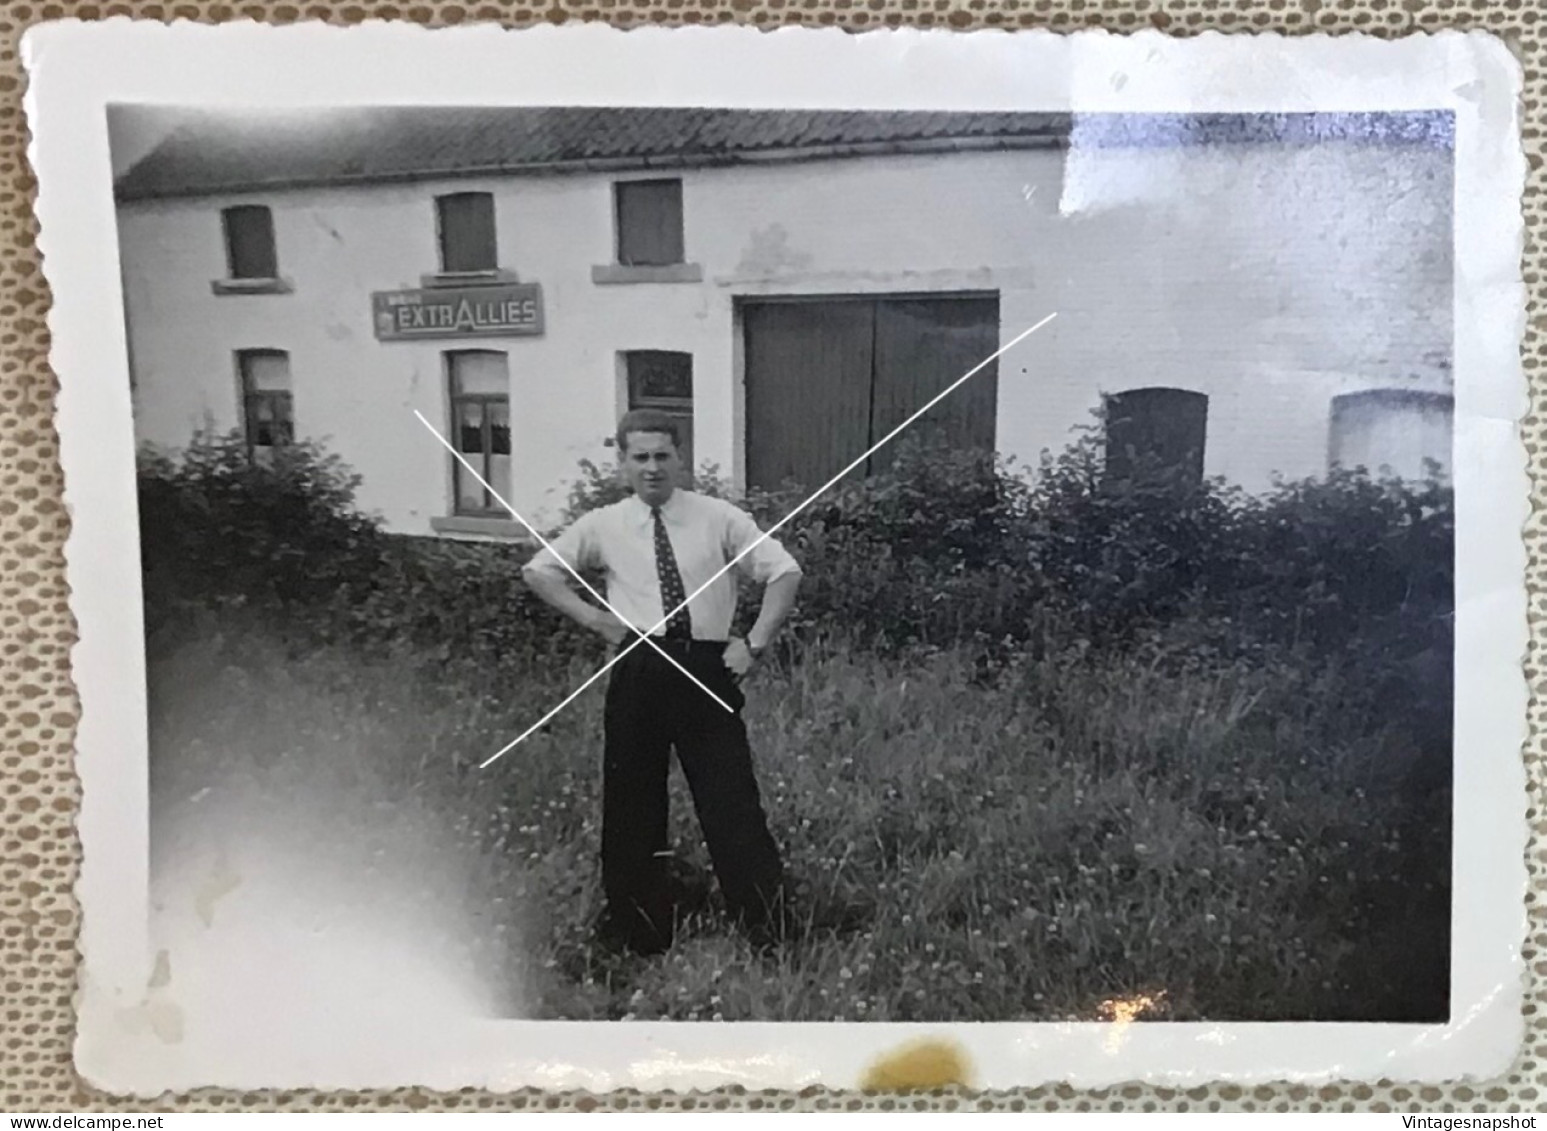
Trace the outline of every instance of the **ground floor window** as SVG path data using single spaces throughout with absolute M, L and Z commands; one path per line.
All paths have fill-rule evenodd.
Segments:
M 692 484 L 694 466 L 692 354 L 683 352 L 652 350 L 640 350 L 624 353 L 629 409 L 650 408 L 665 412 L 677 423 L 680 437 L 679 452 L 682 458 L 686 485 Z
M 1373 474 L 1388 473 L 1410 479 L 1426 478 L 1432 469 L 1448 476 L 1452 463 L 1453 399 L 1449 394 L 1390 388 L 1366 390 L 1332 398 L 1329 461 L 1333 467 L 1363 468 Z
M 289 356 L 285 351 L 270 349 L 250 349 L 237 352 L 237 364 L 242 393 L 243 427 L 249 451 L 256 456 L 270 455 L 275 447 L 293 442 L 294 434 L 292 392 Z
M 509 374 L 506 354 L 496 351 L 472 350 L 446 353 L 453 440 L 457 450 L 478 474 L 471 474 L 461 460 L 452 458 L 453 505 L 455 514 L 505 516 L 507 512 L 493 492 L 508 499 L 510 487 L 510 463 Z
M 1198 483 L 1203 477 L 1207 421 L 1208 397 L 1201 393 L 1171 388 L 1142 388 L 1109 395 L 1105 398 L 1105 471 L 1109 481 L 1131 480 L 1136 477 L 1178 477 Z

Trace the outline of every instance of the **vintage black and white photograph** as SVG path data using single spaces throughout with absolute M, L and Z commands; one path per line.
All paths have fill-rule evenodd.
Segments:
M 502 942 L 495 965 L 477 970 L 491 1011 L 581 1019 L 981 1020 L 1093 1018 L 1124 1003 L 1189 1020 L 1447 1019 L 1453 514 L 1450 494 L 1451 124 L 1447 114 L 1176 117 L 584 108 L 391 108 L 270 114 L 114 108 L 113 139 L 139 148 L 116 180 L 136 422 L 150 686 L 153 880 L 175 884 L 212 851 L 296 854 L 271 903 L 237 886 L 210 904 L 258 936 L 306 910 L 314 868 L 365 868 L 430 961 L 474 932 Z M 869 449 L 978 365 L 982 367 L 885 445 Z M 546 715 L 613 656 L 605 682 Z M 996 358 L 1002 344 L 1056 310 L 1058 320 Z
M 127 402 L 132 412 L 146 723 L 150 985 L 143 1027 L 192 1041 L 199 1013 L 246 1018 L 248 1039 L 296 1018 L 345 1042 L 357 1026 L 485 1021 L 1136 1024 L 1306 1022 L 1445 1027 L 1453 1021 L 1457 666 L 1458 126 L 1454 106 L 1227 111 L 963 109 L 408 101 L 273 104 L 159 99 L 106 106 Z

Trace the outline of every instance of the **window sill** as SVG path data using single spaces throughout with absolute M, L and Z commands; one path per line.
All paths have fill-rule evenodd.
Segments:
M 211 282 L 212 292 L 218 296 L 268 294 L 288 294 L 294 291 L 293 283 L 288 278 L 243 278 L 216 280 Z
M 433 516 L 429 522 L 433 533 L 444 535 L 473 536 L 518 541 L 530 541 L 530 534 L 525 527 L 512 519 L 469 515 Z
M 519 281 L 516 272 L 504 269 L 491 269 L 487 270 L 459 272 L 440 272 L 420 275 L 421 287 L 427 289 L 511 284 Z
M 703 270 L 701 264 L 691 263 L 655 266 L 597 265 L 592 267 L 592 282 L 599 285 L 665 283 L 697 283 L 703 280 Z

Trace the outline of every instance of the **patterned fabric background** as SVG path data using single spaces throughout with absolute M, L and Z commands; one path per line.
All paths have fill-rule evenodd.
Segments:
M 47 292 L 34 242 L 33 177 L 26 161 L 19 40 L 33 23 L 71 17 L 354 23 L 368 19 L 408 20 L 435 26 L 494 21 L 510 26 L 571 19 L 605 20 L 621 26 L 732 21 L 757 25 L 879 27 L 1163 29 L 1183 36 L 1210 30 L 1400 34 L 1448 27 L 1489 30 L 1505 39 L 1525 66 L 1524 139 L 1529 158 L 1524 271 L 1532 308 L 1523 351 L 1535 391 L 1547 384 L 1547 259 L 1541 248 L 1547 179 L 1543 171 L 1544 15 L 1531 0 L 729 0 L 611 0 L 547 4 L 378 3 L 373 0 L 338 0 L 329 4 L 6 3 L 0 6 L 0 510 L 0 1006 L 0 1109 L 12 1111 L 563 1109 L 936 1109 L 1215 1111 L 1220 1110 L 1529 1111 L 1547 1104 L 1547 802 L 1543 792 L 1542 615 L 1547 612 L 1547 529 L 1538 513 L 1528 528 L 1534 618 L 1526 671 L 1537 692 L 1530 709 L 1533 737 L 1527 753 L 1534 831 L 1529 849 L 1531 937 L 1524 954 L 1534 984 L 1524 1007 L 1529 1027 L 1526 1045 L 1508 1076 L 1478 1085 L 1418 1088 L 1382 1085 L 1162 1088 L 1133 1085 L 1085 1093 L 1063 1086 L 994 1094 L 951 1091 L 925 1096 L 806 1091 L 799 1094 L 731 1090 L 701 1095 L 431 1093 L 419 1090 L 367 1093 L 195 1091 L 152 1102 L 126 1102 L 85 1087 L 71 1064 L 78 913 L 71 893 L 80 856 L 74 828 L 79 790 L 70 760 L 77 707 L 68 672 L 74 628 L 67 601 L 63 554 L 68 525 L 52 419 L 56 381 L 48 367 Z M 1547 427 L 1536 410 L 1524 422 L 1535 484 L 1541 483 Z

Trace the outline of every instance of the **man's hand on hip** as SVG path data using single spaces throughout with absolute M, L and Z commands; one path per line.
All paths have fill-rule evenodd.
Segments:
M 632 634 L 630 628 L 613 614 L 606 610 L 598 609 L 591 625 L 594 631 L 605 638 L 609 644 L 616 646 L 620 644 Z
M 731 638 L 723 654 L 725 664 L 738 681 L 745 677 L 752 667 L 756 658 L 746 641 L 740 638 Z

